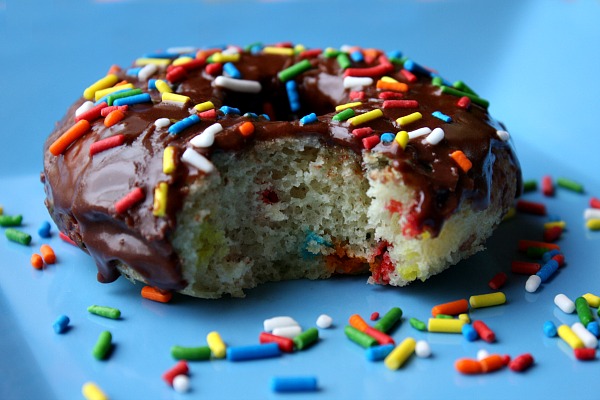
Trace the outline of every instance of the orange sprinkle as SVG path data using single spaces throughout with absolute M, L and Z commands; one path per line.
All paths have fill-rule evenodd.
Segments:
M 54 264 L 56 261 L 56 256 L 53 250 L 49 245 L 45 244 L 43 244 L 40 248 L 40 252 L 42 253 L 42 257 L 45 263 L 48 264 Z
M 39 270 L 41 270 L 43 267 L 43 261 L 42 257 L 38 254 L 32 254 L 30 261 L 30 262 L 32 266 L 33 267 Z
M 366 64 L 370 64 L 375 61 L 375 59 L 379 56 L 380 52 L 380 50 L 368 48 L 370 49 L 365 49 L 363 50 L 363 54 Z
M 465 173 L 469 171 L 472 167 L 472 163 L 471 162 L 463 152 L 459 150 L 458 150 L 449 155 L 451 156 L 458 165 Z
M 104 124 L 106 127 L 110 127 L 114 125 L 120 121 L 125 118 L 125 113 L 122 111 L 118 109 L 112 111 L 105 117 Z
M 112 64 L 107 73 L 107 75 L 113 74 L 116 74 L 121 71 L 121 67 L 118 65 L 114 64 L 113 66 Z
M 483 372 L 481 364 L 478 360 L 467 358 L 463 358 L 455 361 L 455 369 L 460 372 L 464 374 L 479 374 Z
M 505 365 L 505 359 L 501 356 L 497 354 L 493 354 L 479 361 L 481 365 L 482 371 L 485 373 L 495 371 L 504 367 Z
M 386 90 L 388 90 L 400 92 L 407 92 L 409 89 L 407 84 L 400 82 L 387 82 L 380 80 L 378 80 L 376 85 L 377 89 Z
M 247 137 L 253 134 L 255 129 L 254 125 L 250 122 L 248 121 L 246 122 L 245 122 L 238 127 L 239 131 L 242 135 L 243 136 Z
M 115 84 L 115 86 L 120 86 L 130 83 L 126 80 L 123 80 Z
M 50 153 L 56 156 L 60 155 L 74 142 L 86 133 L 90 128 L 90 124 L 87 120 L 83 119 L 76 123 L 51 144 L 49 148 Z
M 363 332 L 369 327 L 368 325 L 361 316 L 357 314 L 354 314 L 350 316 L 349 320 L 349 324 L 353 327 L 362 332 Z
M 150 286 L 144 286 L 141 291 L 142 297 L 150 300 L 158 302 L 167 303 L 172 299 L 172 294 L 170 291 L 162 290 L 158 288 Z
M 432 314 L 435 318 L 438 314 L 452 315 L 456 315 L 467 312 L 469 307 L 469 302 L 465 299 L 461 299 L 454 301 L 445 303 L 437 305 L 432 308 Z

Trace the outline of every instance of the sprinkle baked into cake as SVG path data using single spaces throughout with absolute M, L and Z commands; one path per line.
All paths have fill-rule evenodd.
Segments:
M 284 42 L 270 46 L 255 44 L 244 48 L 233 46 L 216 49 L 173 48 L 139 57 L 129 69 L 112 66 L 106 75 L 87 87 L 44 144 L 44 180 L 47 206 L 58 228 L 92 256 L 98 267 L 98 281 L 113 282 L 120 274 L 158 288 L 205 298 L 239 295 L 263 282 L 302 278 L 327 278 L 334 274 L 369 274 L 369 283 L 399 286 L 430 277 L 478 251 L 512 205 L 520 190 L 521 172 L 506 128 L 488 114 L 488 102 L 461 81 L 450 83 L 436 73 L 395 52 L 346 46 L 340 49 L 309 49 Z

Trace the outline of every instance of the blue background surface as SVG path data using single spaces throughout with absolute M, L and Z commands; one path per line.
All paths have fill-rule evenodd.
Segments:
M 560 340 L 542 336 L 543 321 L 572 324 L 578 318 L 563 313 L 552 304 L 555 294 L 564 293 L 573 299 L 586 292 L 600 294 L 600 233 L 584 229 L 582 214 L 591 195 L 600 197 L 599 151 L 600 61 L 600 1 L 327 1 L 172 1 L 166 2 L 69 0 L 46 2 L 0 0 L 0 201 L 6 213 L 25 215 L 24 229 L 34 235 L 32 246 L 24 247 L 0 238 L 0 398 L 79 399 L 82 383 L 95 380 L 112 399 L 245 398 L 441 398 L 598 398 L 598 360 L 585 363 L 574 360 L 571 350 Z M 328 281 L 298 281 L 264 285 L 248 292 L 246 299 L 200 300 L 177 295 L 169 305 L 144 301 L 139 295 L 140 286 L 121 279 L 110 285 L 97 284 L 92 259 L 57 238 L 41 239 L 35 233 L 40 223 L 49 218 L 43 204 L 43 189 L 39 182 L 43 141 L 71 103 L 113 64 L 128 66 L 138 56 L 157 49 L 183 45 L 204 46 L 288 40 L 311 47 L 354 45 L 400 51 L 423 64 L 435 67 L 450 81 L 462 79 L 491 102 L 490 113 L 505 123 L 511 133 L 527 180 L 545 175 L 564 176 L 584 183 L 585 195 L 559 190 L 554 198 L 543 198 L 540 193 L 528 194 L 528 199 L 545 201 L 551 214 L 559 214 L 570 226 L 560 242 L 569 264 L 535 294 L 524 292 L 525 277 L 510 274 L 510 261 L 524 258 L 516 252 L 517 239 L 540 239 L 544 217 L 521 216 L 500 226 L 488 244 L 488 249 L 429 281 L 398 289 L 365 285 L 365 277 L 336 278 Z M 191 363 L 191 393 L 178 395 L 161 380 L 162 373 L 174 364 L 169 352 L 171 345 L 202 346 L 207 333 L 216 329 L 231 346 L 256 343 L 264 318 L 289 314 L 308 329 L 322 312 L 334 317 L 334 328 L 320 331 L 321 341 L 309 350 L 269 360 L 239 363 L 220 360 Z M 408 336 L 429 341 L 434 355 L 428 359 L 413 358 L 397 372 L 366 360 L 362 349 L 347 340 L 342 330 L 350 314 L 384 313 L 395 305 L 404 309 L 404 319 L 393 335 L 397 342 Z M 433 305 L 489 291 L 487 281 L 498 271 L 508 272 L 507 305 L 471 312 L 471 317 L 485 321 L 497 333 L 497 343 L 468 342 L 459 335 L 416 332 L 408 323 L 410 316 L 426 321 Z M 533 353 L 537 365 L 522 375 L 506 369 L 489 375 L 462 376 L 453 369 L 455 359 L 475 356 L 480 348 L 499 354 Z M 321 389 L 315 394 L 286 396 L 270 393 L 268 382 L 272 375 L 306 375 L 316 375 Z M 60 262 L 40 272 L 29 267 L 29 256 L 46 241 L 55 248 Z M 109 329 L 116 345 L 109 361 L 97 362 L 90 353 L 100 331 Z M 87 314 L 87 305 L 102 304 L 120 308 L 124 316 L 117 322 Z M 72 319 L 72 328 L 64 335 L 55 335 L 50 325 L 60 313 Z

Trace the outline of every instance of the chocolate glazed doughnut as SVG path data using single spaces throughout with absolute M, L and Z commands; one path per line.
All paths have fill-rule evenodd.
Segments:
M 72 106 L 45 143 L 43 180 L 47 197 L 46 204 L 58 228 L 92 256 L 98 267 L 98 281 L 112 282 L 121 274 L 162 289 L 179 291 L 200 297 L 243 296 L 243 290 L 266 281 L 304 277 L 321 279 L 335 273 L 372 273 L 369 282 L 400 285 L 435 274 L 479 250 L 519 193 L 521 173 L 506 129 L 487 113 L 488 102 L 460 81 L 450 84 L 440 76 L 398 53 L 362 48 L 309 49 L 284 43 L 273 46 L 252 45 L 244 49 L 233 46 L 222 49 L 171 49 L 139 58 L 129 70 L 113 66 L 106 76 L 92 84 Z

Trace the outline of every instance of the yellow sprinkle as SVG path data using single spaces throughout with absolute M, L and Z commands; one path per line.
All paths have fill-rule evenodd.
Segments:
M 108 400 L 108 396 L 93 382 L 88 382 L 83 385 L 82 389 L 82 393 L 84 397 L 88 400 Z
M 568 325 L 563 324 L 557 328 L 558 336 L 566 342 L 570 347 L 574 349 L 579 348 L 584 348 L 585 346 L 583 342 L 572 330 Z
M 470 323 L 471 321 L 469 315 L 465 313 L 463 313 L 458 315 L 458 319 L 464 321 L 466 323 Z
M 162 100 L 163 102 L 184 104 L 191 100 L 188 96 L 167 92 L 163 92 L 162 95 Z
M 219 52 L 212 55 L 212 61 L 215 63 L 238 62 L 240 58 L 240 53 L 224 54 L 223 54 Z
M 104 77 L 100 79 L 85 89 L 83 95 L 87 100 L 93 100 L 96 91 L 108 88 L 113 86 L 117 83 L 119 79 L 115 74 L 109 74 Z
M 105 89 L 97 90 L 94 95 L 95 101 L 97 101 L 101 98 L 107 95 L 117 91 L 129 89 L 133 89 L 134 85 L 130 83 L 126 83 L 128 84 L 117 85 L 119 86 L 113 86 Z
M 164 149 L 163 156 L 163 173 L 168 174 L 172 174 L 175 170 L 175 149 L 173 146 L 169 146 Z
M 600 219 L 598 218 L 593 218 L 586 221 L 586 227 L 591 230 L 600 230 Z
M 176 66 L 188 63 L 189 62 L 194 60 L 194 58 L 190 57 L 180 57 L 176 59 L 172 62 L 173 67 L 174 66 Z
M 208 101 L 201 103 L 194 106 L 194 108 L 197 112 L 201 112 L 209 110 L 215 108 L 213 103 L 211 101 Z
M 0 206 L 0 215 L 3 215 L 3 208 L 4 207 Z
M 349 124 L 353 126 L 361 125 L 362 124 L 378 118 L 383 116 L 383 114 L 382 110 L 378 109 L 374 109 L 374 110 L 358 115 L 349 119 L 348 120 Z
M 407 132 L 405 131 L 401 131 L 397 133 L 395 137 L 395 141 L 399 144 L 402 149 L 405 149 L 407 144 L 409 140 L 409 136 Z
M 462 326 L 466 323 L 464 320 L 458 319 L 429 318 L 428 323 L 428 332 L 455 333 L 462 333 Z
M 155 83 L 155 85 L 157 89 L 161 94 L 164 93 L 172 93 L 172 89 L 168 83 L 166 81 L 162 80 L 156 80 Z
M 306 48 L 305 46 L 301 44 L 298 44 L 294 46 L 294 52 L 296 53 L 300 53 L 306 50 Z
M 343 110 L 349 108 L 361 105 L 363 103 L 361 102 L 353 102 L 349 103 L 343 104 L 336 106 L 335 111 L 338 112 Z
M 414 122 L 422 118 L 422 114 L 419 112 L 415 112 L 413 113 L 399 118 L 395 121 L 402 127 L 404 127 L 404 126 Z
M 391 77 L 387 76 L 382 76 L 380 80 L 385 82 L 394 83 L 398 83 L 399 81 Z
M 416 346 L 416 339 L 409 337 L 406 338 L 388 354 L 384 360 L 384 363 L 387 368 L 391 370 L 396 370 L 400 368 L 410 356 L 414 353 Z
M 548 222 L 544 223 L 544 229 L 547 229 L 555 227 L 566 228 L 566 222 L 564 221 L 555 221 L 553 222 Z
M 213 331 L 208 334 L 206 339 L 207 343 L 213 354 L 216 358 L 224 358 L 226 355 L 226 346 L 219 333 L 215 331 Z
M 153 211 L 153 215 L 158 217 L 162 217 L 166 215 L 167 202 L 168 188 L 168 184 L 165 182 L 160 182 L 155 189 L 154 194 Z
M 511 207 L 503 218 L 503 221 L 509 220 L 515 217 L 517 213 L 515 207 Z
M 169 59 L 155 58 L 137 58 L 135 62 L 136 67 L 137 66 L 144 66 L 150 64 L 154 64 L 160 67 L 164 68 L 171 64 L 171 60 Z
M 294 54 L 294 48 L 274 47 L 268 46 L 263 48 L 263 53 L 268 54 L 272 54 L 288 56 L 293 56 Z
M 469 302 L 471 308 L 480 308 L 493 306 L 500 305 L 506 303 L 506 295 L 502 292 L 494 292 L 494 293 L 472 296 L 470 297 Z
M 600 296 L 595 295 L 591 293 L 587 293 L 582 296 L 583 297 L 584 297 L 588 303 L 590 307 L 596 308 L 600 307 Z

